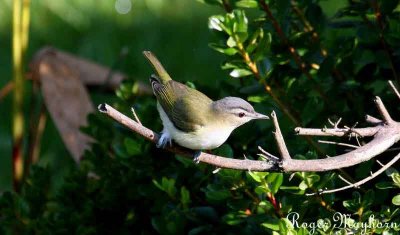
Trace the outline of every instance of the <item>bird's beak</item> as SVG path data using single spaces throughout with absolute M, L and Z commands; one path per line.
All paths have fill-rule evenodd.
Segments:
M 253 119 L 268 119 L 270 118 L 266 115 L 265 115 L 255 112 L 253 115 Z

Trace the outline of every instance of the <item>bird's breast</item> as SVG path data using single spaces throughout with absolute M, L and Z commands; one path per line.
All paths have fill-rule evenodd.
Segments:
M 216 148 L 223 144 L 228 138 L 232 131 L 233 131 L 234 127 L 227 126 L 218 124 L 210 125 L 204 125 L 199 128 L 193 132 L 184 132 L 176 128 L 170 120 L 160 105 L 157 105 L 158 110 L 163 123 L 164 128 L 163 132 L 168 132 L 168 133 L 176 143 L 184 147 L 195 150 L 207 150 Z

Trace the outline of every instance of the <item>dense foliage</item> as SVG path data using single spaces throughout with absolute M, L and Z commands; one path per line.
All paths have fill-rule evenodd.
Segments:
M 218 171 L 204 164 L 196 165 L 189 159 L 163 151 L 100 114 L 94 114 L 89 117 L 89 125 L 82 130 L 96 140 L 77 169 L 73 170 L 56 190 L 50 190 L 50 172 L 44 167 L 34 166 L 20 194 L 5 192 L 0 199 L 0 233 L 15 231 L 20 234 L 152 234 L 156 232 L 163 234 L 330 234 L 337 230 L 341 234 L 351 231 L 366 234 L 397 234 L 400 229 L 400 175 L 393 167 L 379 178 L 359 188 L 334 194 L 306 196 L 305 192 L 314 192 L 326 188 L 336 188 L 345 184 L 337 175 L 346 174 L 358 180 L 366 177 L 380 166 L 372 161 L 341 172 L 311 173 L 298 172 L 293 174 L 246 172 L 222 169 Z M 398 101 L 387 87 L 387 80 L 400 81 L 400 9 L 398 0 L 352 1 L 329 16 L 320 7 L 324 4 L 335 4 L 310 0 L 295 1 L 215 0 L 203 1 L 221 8 L 221 14 L 209 17 L 209 27 L 215 37 L 209 46 L 225 56 L 221 68 L 226 70 L 235 82 L 218 81 L 219 87 L 203 85 L 196 88 L 216 99 L 230 95 L 243 97 L 254 104 L 257 111 L 264 113 L 276 110 L 290 152 L 298 158 L 308 159 L 344 152 L 343 148 L 316 147 L 315 140 L 294 136 L 293 129 L 296 125 L 319 127 L 326 125 L 328 117 L 334 120 L 342 117 L 346 125 L 351 126 L 359 120 L 361 126 L 364 114 L 376 114 L 372 101 L 373 95 L 380 95 L 395 116 L 398 111 Z M 237 130 L 228 142 L 213 152 L 223 156 L 257 158 L 257 145 L 276 153 L 271 133 L 272 125 L 268 122 L 255 122 Z M 128 114 L 130 106 L 134 105 L 144 125 L 156 130 L 161 128 L 153 97 L 136 97 L 131 94 L 133 81 L 126 81 L 117 92 L 118 100 L 113 105 Z M 389 152 L 380 158 L 384 162 L 396 153 Z M 184 82 L 186 78 L 174 78 Z

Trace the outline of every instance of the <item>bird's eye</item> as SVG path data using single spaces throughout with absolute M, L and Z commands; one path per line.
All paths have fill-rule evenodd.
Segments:
M 241 112 L 237 115 L 241 118 L 245 116 L 245 113 Z

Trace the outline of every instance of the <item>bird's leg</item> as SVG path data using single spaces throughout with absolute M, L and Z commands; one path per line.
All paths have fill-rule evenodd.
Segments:
M 199 150 L 195 152 L 193 156 L 194 158 L 193 159 L 194 163 L 199 164 L 200 163 L 200 159 L 199 158 L 201 154 L 201 151 Z
M 171 147 L 172 143 L 172 139 L 169 133 L 164 129 L 162 132 L 157 144 L 156 145 L 157 148 L 166 148 L 164 147 L 168 144 L 166 143 L 169 143 Z

